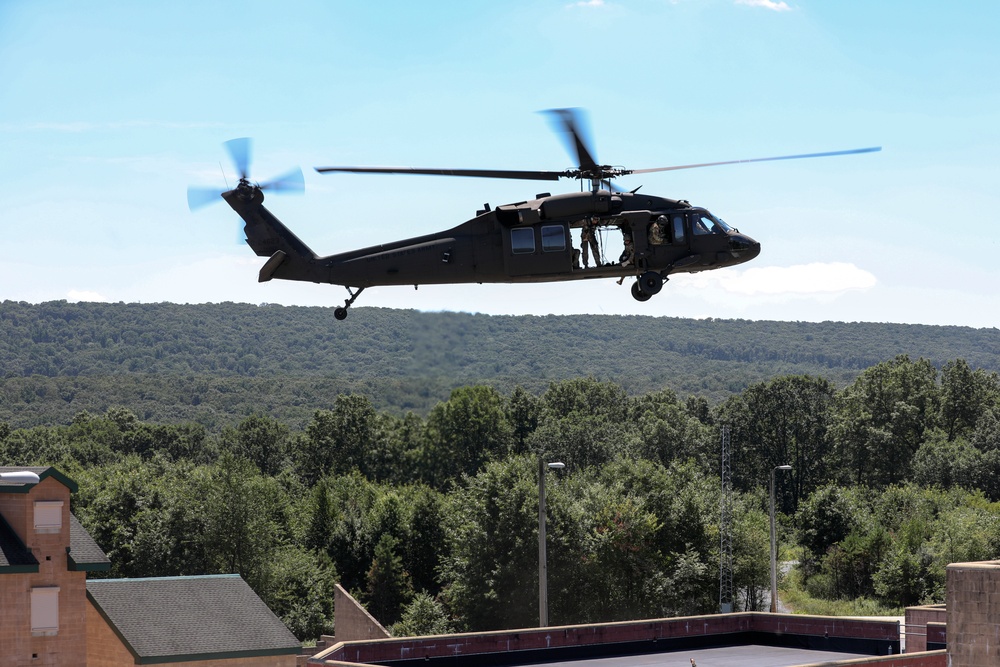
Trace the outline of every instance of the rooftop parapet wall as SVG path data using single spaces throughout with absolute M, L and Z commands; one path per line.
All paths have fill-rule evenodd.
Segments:
M 935 643 L 929 637 L 929 624 L 945 624 L 947 620 L 947 614 L 946 605 L 942 604 L 909 607 L 905 608 L 905 653 L 921 652 L 927 650 L 929 642 Z M 936 636 L 937 643 L 943 643 L 941 636 Z
M 591 655 L 599 648 L 606 653 L 667 650 L 668 646 L 724 645 L 752 639 L 758 642 L 800 646 L 823 647 L 845 642 L 865 643 L 875 653 L 898 653 L 900 635 L 898 622 L 871 621 L 831 617 L 752 613 L 715 615 L 577 626 L 568 626 L 410 638 L 387 639 L 367 642 L 342 642 L 312 657 L 309 664 L 332 664 L 336 662 L 372 663 L 399 662 L 447 657 L 468 657 L 510 652 L 543 654 L 584 649 Z

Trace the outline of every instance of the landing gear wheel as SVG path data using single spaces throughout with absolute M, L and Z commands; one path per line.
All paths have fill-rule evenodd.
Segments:
M 348 309 L 360 295 L 364 291 L 364 287 L 359 288 L 355 291 L 352 291 L 351 287 L 345 286 L 351 298 L 345 300 L 345 306 L 334 308 L 334 315 L 337 320 L 342 320 L 346 319 L 348 313 Z
M 645 271 L 639 278 L 637 282 L 638 289 L 649 297 L 659 293 L 663 285 L 663 278 L 657 271 Z
M 633 298 L 638 301 L 643 302 L 648 301 L 652 296 L 641 291 L 641 290 L 638 282 L 632 284 L 631 291 Z

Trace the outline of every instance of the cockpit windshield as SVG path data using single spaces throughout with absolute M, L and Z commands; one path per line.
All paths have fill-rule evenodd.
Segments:
M 719 218 L 717 218 L 706 211 L 701 211 L 694 214 L 693 219 L 692 230 L 695 235 L 720 234 L 725 234 L 733 230 L 732 228 Z

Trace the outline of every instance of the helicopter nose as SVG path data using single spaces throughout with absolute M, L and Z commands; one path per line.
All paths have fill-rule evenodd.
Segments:
M 760 243 L 749 237 L 743 234 L 733 234 L 730 239 L 730 249 L 734 256 L 738 258 L 739 262 L 743 262 L 748 261 L 758 256 L 760 252 Z

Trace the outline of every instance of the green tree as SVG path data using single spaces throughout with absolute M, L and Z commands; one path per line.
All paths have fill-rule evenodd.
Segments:
M 501 459 L 510 450 L 513 440 L 513 429 L 507 418 L 505 400 L 494 388 L 483 386 L 474 386 L 454 389 L 448 401 L 439 404 L 432 409 L 426 421 L 425 444 L 421 462 L 424 480 L 436 488 L 442 488 L 449 481 L 463 474 L 474 475 L 486 461 Z
M 267 589 L 271 558 L 287 529 L 287 520 L 283 512 L 288 506 L 288 500 L 275 480 L 261 475 L 253 463 L 224 451 L 211 472 L 205 492 L 207 551 L 214 571 L 240 574 L 255 591 Z
M 275 613 L 298 639 L 305 641 L 319 638 L 322 634 L 331 634 L 333 625 L 333 604 L 337 579 L 336 569 L 325 554 L 318 554 L 294 545 L 284 545 L 276 549 L 269 564 L 268 582 L 266 590 L 258 592 L 271 610 Z
M 734 611 L 741 600 L 744 611 L 764 611 L 766 602 L 765 592 L 770 590 L 770 530 L 768 513 L 761 508 L 759 498 L 755 499 L 748 495 L 739 494 L 735 502 L 733 522 L 733 563 Z
M 935 486 L 947 489 L 956 486 L 968 489 L 976 488 L 980 481 L 980 472 L 983 468 L 983 454 L 963 438 L 949 440 L 943 430 L 936 430 L 919 448 L 913 457 L 911 478 L 914 482 L 923 486 Z
M 526 453 L 528 449 L 527 441 L 538 425 L 542 407 L 539 399 L 518 384 L 507 400 L 507 410 L 508 420 L 512 426 L 513 448 L 514 453 Z
M 263 475 L 276 476 L 284 465 L 288 447 L 289 429 L 282 423 L 265 415 L 257 413 L 250 416 L 240 422 L 236 427 L 223 429 L 221 437 L 222 446 L 237 455 L 253 462 Z
M 298 467 L 301 475 L 308 483 L 313 483 L 328 472 L 345 473 L 355 469 L 364 472 L 366 454 L 373 449 L 377 430 L 377 414 L 368 397 L 358 395 L 338 395 L 332 410 L 317 410 L 306 429 L 306 441 L 300 444 Z
M 374 557 L 366 578 L 366 588 L 365 603 L 368 610 L 383 626 L 388 627 L 400 620 L 404 608 L 413 597 L 413 586 L 408 573 L 404 570 L 402 560 L 398 553 L 399 541 L 389 533 L 383 533 L 374 551 Z
M 638 453 L 645 458 L 655 461 L 667 466 L 676 461 L 695 460 L 702 470 L 715 470 L 718 458 L 718 442 L 710 428 L 695 414 L 679 401 L 675 392 L 665 389 L 638 397 L 633 403 L 633 416 L 631 421 L 637 426 L 639 443 Z M 700 404 L 694 406 L 695 413 L 700 412 L 701 408 Z
M 963 358 L 944 364 L 941 373 L 941 393 L 940 422 L 950 442 L 960 437 L 968 437 L 975 430 L 979 417 L 985 409 L 996 404 L 1000 391 L 1000 381 L 996 373 L 988 373 L 980 369 L 973 371 Z
M 454 629 L 441 603 L 426 592 L 418 592 L 404 610 L 401 619 L 390 627 L 390 632 L 395 637 L 411 637 L 427 635 L 453 634 Z
M 447 606 L 466 630 L 483 630 L 525 627 L 537 625 L 537 520 L 538 516 L 537 459 L 528 455 L 487 463 L 477 475 L 469 478 L 449 496 L 448 512 L 445 518 L 449 554 L 442 564 L 443 598 Z
M 805 376 L 788 376 L 750 386 L 740 394 L 730 399 L 720 408 L 717 420 L 730 426 L 730 440 L 733 446 L 734 480 L 738 488 L 748 490 L 768 482 L 771 470 L 776 466 L 790 464 L 793 469 L 782 477 L 791 483 L 784 483 L 778 488 L 780 505 L 789 511 L 796 510 L 799 500 L 828 479 L 825 462 L 830 448 L 829 427 L 834 396 L 833 387 L 827 380 Z
M 927 359 L 912 361 L 904 354 L 891 361 L 881 363 L 864 371 L 855 382 L 838 395 L 832 428 L 836 453 L 836 463 L 854 482 L 874 486 L 885 486 L 908 478 L 912 458 L 924 439 L 926 431 L 934 427 L 939 413 L 940 392 L 936 382 L 937 372 Z

